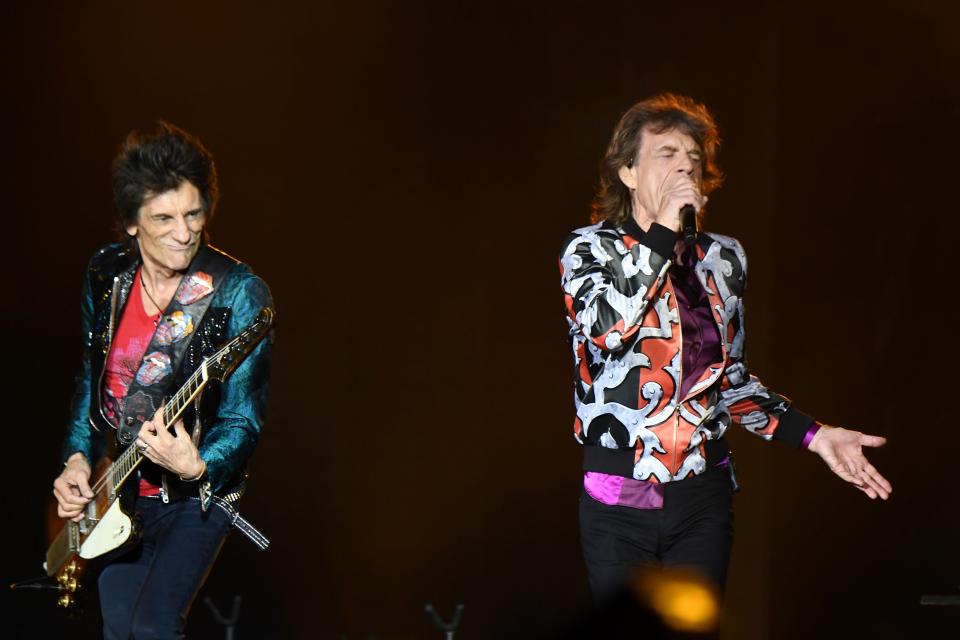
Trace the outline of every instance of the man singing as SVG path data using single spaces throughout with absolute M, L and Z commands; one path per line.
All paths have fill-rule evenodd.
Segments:
M 221 386 L 205 393 L 199 411 L 189 411 L 168 430 L 161 419 L 164 399 L 181 387 L 202 361 L 251 323 L 262 307 L 273 307 L 268 287 L 248 266 L 206 244 L 205 227 L 215 212 L 218 190 L 213 158 L 195 137 L 163 122 L 154 134 L 130 134 L 114 162 L 113 175 L 117 224 L 124 241 L 99 249 L 90 261 L 83 280 L 81 319 L 84 350 L 63 451 L 64 469 L 53 485 L 60 517 L 80 521 L 91 497 L 91 466 L 104 452 L 107 439 L 115 439 L 123 447 L 136 445 L 146 459 L 138 466 L 139 476 L 126 482 L 143 525 L 142 543 L 110 559 L 98 578 L 105 639 L 182 638 L 187 612 L 218 553 L 232 520 L 227 511 L 243 491 L 246 464 L 263 428 L 269 373 L 269 343 L 264 339 Z M 199 428 L 197 446 L 190 435 Z
M 600 186 L 592 208 L 594 225 L 576 230 L 566 239 L 559 259 L 575 369 L 575 437 L 583 446 L 585 470 L 579 516 L 583 551 L 593 594 L 601 602 L 626 581 L 634 567 L 679 566 L 694 568 L 723 592 L 732 538 L 732 465 L 724 435 L 732 422 L 766 439 L 778 439 L 819 454 L 834 473 L 874 498 L 887 499 L 893 487 L 863 456 L 862 446 L 882 446 L 886 439 L 820 423 L 794 408 L 788 399 L 768 389 L 748 371 L 745 355 L 744 300 L 747 261 L 742 246 L 733 238 L 712 233 L 696 234 L 693 212 L 699 218 L 708 196 L 723 180 L 714 160 L 720 140 L 713 118 L 704 106 L 680 95 L 663 94 L 633 105 L 620 119 L 602 162 Z M 689 216 L 689 243 L 681 240 L 683 218 Z

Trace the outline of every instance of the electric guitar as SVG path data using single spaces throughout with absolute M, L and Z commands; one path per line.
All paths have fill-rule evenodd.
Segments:
M 120 498 L 120 490 L 143 459 L 136 446 L 129 446 L 113 459 L 106 457 L 99 462 L 94 471 L 97 480 L 91 487 L 95 497 L 85 507 L 83 518 L 78 522 L 68 521 L 49 546 L 44 567 L 48 577 L 54 577 L 60 594 L 58 604 L 66 609 L 75 603 L 77 590 L 87 561 L 124 546 L 132 546 L 140 537 L 139 523 Z M 265 306 L 249 326 L 212 355 L 205 359 L 184 384 L 163 407 L 163 425 L 173 425 L 188 406 L 197 399 L 210 380 L 224 381 L 255 347 L 271 328 L 275 313 Z M 198 431 L 193 434 L 195 445 L 199 436 Z

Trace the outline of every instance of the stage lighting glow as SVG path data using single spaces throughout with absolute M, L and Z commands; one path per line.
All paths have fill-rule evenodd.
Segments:
M 720 612 L 719 601 L 714 589 L 698 575 L 691 572 L 675 570 L 666 570 L 658 572 L 646 572 L 638 575 L 634 583 L 635 591 L 640 599 L 656 612 L 667 626 L 677 631 L 699 633 L 707 632 L 716 628 Z

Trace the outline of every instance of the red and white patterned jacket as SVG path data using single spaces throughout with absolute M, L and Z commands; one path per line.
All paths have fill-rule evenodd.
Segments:
M 726 447 L 715 453 L 708 443 L 717 443 L 732 421 L 765 439 L 778 438 L 799 446 L 813 419 L 791 407 L 788 399 L 771 391 L 748 372 L 744 350 L 744 296 L 747 260 L 741 244 L 733 238 L 716 234 L 700 233 L 694 270 L 706 293 L 721 339 L 722 359 L 707 368 L 683 398 L 679 397 L 682 375 L 682 339 L 680 318 L 674 289 L 668 271 L 677 234 L 655 223 L 645 235 L 631 219 L 622 228 L 606 222 L 573 231 L 565 241 L 559 261 L 575 369 L 575 437 L 584 447 L 584 469 L 655 482 L 677 481 L 706 471 L 709 456 L 726 455 Z

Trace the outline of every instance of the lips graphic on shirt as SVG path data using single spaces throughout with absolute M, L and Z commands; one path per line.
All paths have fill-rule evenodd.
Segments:
M 165 346 L 181 340 L 192 333 L 194 329 L 191 315 L 178 310 L 166 316 L 165 316 L 157 328 L 156 338 L 157 344 Z
M 214 289 L 212 276 L 202 271 L 198 271 L 189 275 L 187 281 L 181 288 L 176 297 L 177 302 L 184 306 L 191 304 L 203 298 L 212 293 Z
M 150 386 L 164 379 L 172 370 L 170 359 L 168 355 L 158 351 L 155 351 L 145 356 L 142 364 L 137 372 L 136 377 L 137 382 L 143 386 Z

